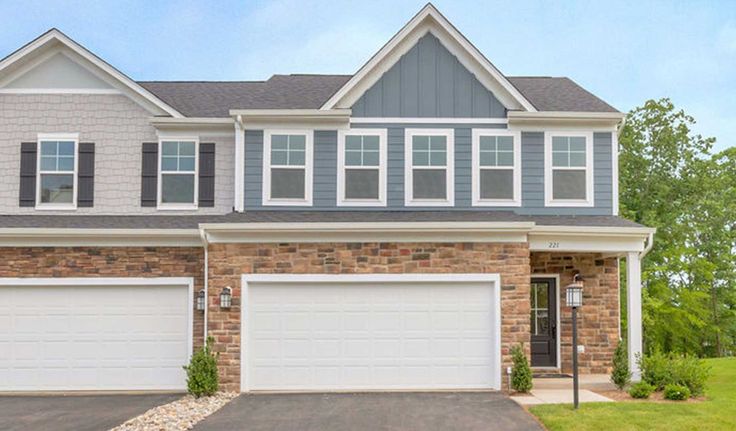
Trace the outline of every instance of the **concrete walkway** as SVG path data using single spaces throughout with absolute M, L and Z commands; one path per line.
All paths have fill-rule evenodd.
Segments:
M 512 396 L 511 399 L 521 405 L 557 404 L 569 403 L 573 403 L 573 393 L 572 389 L 533 389 L 529 395 L 524 395 Z M 579 400 L 581 403 L 596 402 L 613 402 L 613 400 L 589 390 L 583 389 L 579 391 Z

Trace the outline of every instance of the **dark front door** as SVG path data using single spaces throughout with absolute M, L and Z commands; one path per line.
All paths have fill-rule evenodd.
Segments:
M 557 362 L 557 311 L 556 280 L 552 278 L 533 278 L 531 284 L 531 365 L 535 367 L 557 367 Z

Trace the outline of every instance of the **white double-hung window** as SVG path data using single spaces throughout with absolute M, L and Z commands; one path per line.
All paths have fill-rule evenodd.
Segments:
M 313 168 L 312 153 L 313 133 L 309 131 L 286 130 L 282 131 L 266 130 L 264 134 L 263 192 L 263 205 L 284 205 L 307 206 L 312 205 L 312 172 Z
M 594 205 L 593 171 L 593 134 L 588 132 L 547 132 L 545 138 L 545 200 L 546 206 L 557 206 L 588 207 Z
M 38 134 L 39 153 L 37 169 L 37 178 L 36 207 L 54 209 L 76 209 L 77 203 L 78 134 Z
M 474 206 L 521 206 L 521 145 L 520 132 L 494 129 L 474 129 L 472 135 L 472 194 Z
M 386 206 L 386 186 L 387 134 L 385 129 L 352 129 L 339 132 L 338 141 L 337 205 L 342 206 Z
M 452 206 L 454 202 L 454 131 L 450 129 L 405 129 L 405 206 Z
M 159 149 L 159 168 L 158 207 L 164 209 L 191 209 L 197 207 L 198 197 L 198 138 L 173 138 L 160 140 Z

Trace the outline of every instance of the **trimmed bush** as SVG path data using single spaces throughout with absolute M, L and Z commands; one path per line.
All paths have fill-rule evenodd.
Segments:
M 187 374 L 187 386 L 188 392 L 196 398 L 213 395 L 217 392 L 219 385 L 219 379 L 217 367 L 217 361 L 218 355 L 211 352 L 211 345 L 214 341 L 213 337 L 208 337 L 204 346 L 192 355 L 189 365 L 183 367 Z
M 688 399 L 691 395 L 691 391 L 685 386 L 673 384 L 669 384 L 665 386 L 663 394 L 665 399 L 671 400 L 680 401 Z
M 666 386 L 671 384 L 685 386 L 688 388 L 692 396 L 698 396 L 703 394 L 707 380 L 710 374 L 710 369 L 703 361 L 696 357 L 688 355 L 678 355 L 673 353 L 665 354 L 659 351 L 655 351 L 648 355 L 638 359 L 642 372 L 642 379 L 652 385 L 658 390 L 663 390 Z
M 641 381 L 643 382 L 638 382 L 632 385 L 628 392 L 631 397 L 639 399 L 647 399 L 653 393 L 655 388 L 647 382 Z
M 614 352 L 611 376 L 611 380 L 621 391 L 630 383 L 631 373 L 629 368 L 627 352 L 625 343 L 620 340 Z
M 513 366 L 511 377 L 511 386 L 515 391 L 523 393 L 529 392 L 532 388 L 532 373 L 527 359 L 524 353 L 523 343 L 513 347 L 511 351 Z

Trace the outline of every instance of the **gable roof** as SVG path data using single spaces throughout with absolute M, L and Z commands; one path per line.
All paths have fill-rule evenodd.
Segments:
M 267 81 L 215 82 L 194 81 L 190 82 L 140 82 L 141 85 L 188 117 L 229 117 L 230 109 L 318 109 L 340 88 L 350 79 L 352 75 L 275 75 Z M 538 111 L 595 112 L 618 112 L 618 111 L 568 78 L 560 77 L 508 77 L 508 79 Z
M 49 52 L 68 50 L 71 54 L 70 58 L 76 55 L 80 63 L 84 63 L 89 70 L 94 70 L 117 84 L 134 100 L 155 110 L 160 114 L 179 118 L 183 115 L 172 107 L 166 104 L 155 95 L 144 88 L 136 82 L 67 36 L 56 28 L 52 29 L 0 60 L 0 76 L 12 74 L 30 66 L 31 68 L 35 66 L 34 62 Z
M 534 112 L 535 108 L 481 52 L 440 13 L 432 4 L 428 3 L 393 37 L 370 59 L 358 71 L 351 79 L 324 103 L 321 109 L 348 108 L 408 51 L 412 48 L 417 41 L 428 32 L 433 33 L 451 53 L 457 57 L 461 64 L 473 74 L 507 109 Z

